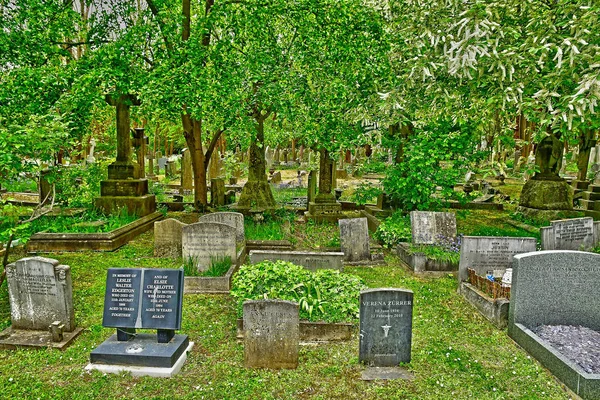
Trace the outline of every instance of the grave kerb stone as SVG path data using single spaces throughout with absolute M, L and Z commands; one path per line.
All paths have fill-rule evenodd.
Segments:
M 340 252 L 317 252 L 295 251 L 256 250 L 251 250 L 249 256 L 251 265 L 267 260 L 274 261 L 280 260 L 287 261 L 313 271 L 321 269 L 331 269 L 342 270 L 343 266 L 344 253 Z

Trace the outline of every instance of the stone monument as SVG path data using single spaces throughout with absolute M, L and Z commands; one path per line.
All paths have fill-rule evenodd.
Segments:
M 348 262 L 360 262 L 371 261 L 371 259 L 367 218 L 354 218 L 350 219 L 339 219 L 341 249 L 344 254 L 344 260 Z

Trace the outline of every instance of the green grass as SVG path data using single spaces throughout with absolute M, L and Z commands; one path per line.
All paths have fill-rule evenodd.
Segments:
M 3 399 L 148 399 L 364 399 L 368 398 L 429 400 L 450 399 L 566 399 L 570 397 L 550 374 L 508 338 L 505 330 L 497 330 L 457 294 L 457 284 L 454 278 L 428 279 L 413 277 L 400 264 L 398 258 L 387 256 L 388 266 L 368 267 L 346 267 L 345 272 L 360 276 L 369 287 L 398 287 L 411 289 L 414 293 L 412 360 L 408 367 L 415 377 L 412 381 L 365 382 L 359 379 L 363 368 L 358 362 L 358 336 L 344 343 L 315 346 L 301 346 L 299 365 L 296 370 L 257 370 L 244 368 L 243 344 L 236 342 L 236 317 L 235 302 L 227 295 L 184 295 L 183 321 L 180 333 L 187 334 L 195 344 L 180 374 L 171 379 L 135 378 L 127 374 L 108 375 L 84 371 L 90 352 L 115 331 L 101 326 L 106 270 L 111 267 L 163 267 L 178 268 L 177 260 L 152 258 L 153 238 L 150 231 L 118 250 L 110 253 L 69 253 L 49 255 L 72 268 L 76 324 L 85 330 L 66 352 L 51 350 L 0 350 L 0 378 Z M 0 326 L 5 329 L 11 323 L 6 283 L 0 289 Z M 12 261 L 25 255 L 21 249 L 11 255 Z M 312 227 L 322 235 L 328 232 L 320 227 Z
M 417 253 L 421 253 L 425 254 L 429 258 L 435 260 L 442 261 L 446 261 L 454 263 L 458 263 L 460 259 L 460 253 L 456 252 L 448 251 L 442 247 L 430 245 L 412 245 L 412 243 L 409 247 L 409 251 L 413 254 Z
M 282 206 L 291 201 L 295 197 L 307 197 L 307 188 L 284 188 L 272 187 L 272 192 L 275 199 L 278 205 Z M 306 181 L 307 177 L 303 177 L 304 181 Z

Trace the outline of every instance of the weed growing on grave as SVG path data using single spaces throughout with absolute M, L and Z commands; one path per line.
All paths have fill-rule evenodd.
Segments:
M 219 277 L 223 276 L 228 272 L 232 265 L 232 261 L 230 256 L 220 257 L 214 257 L 210 256 L 211 264 L 207 270 L 202 272 L 198 274 L 198 276 L 213 277 Z
M 406 242 L 411 240 L 412 236 L 411 229 L 410 216 L 401 211 L 397 211 L 382 222 L 377 229 L 374 235 L 376 239 L 380 241 L 386 248 L 392 248 L 401 242 Z

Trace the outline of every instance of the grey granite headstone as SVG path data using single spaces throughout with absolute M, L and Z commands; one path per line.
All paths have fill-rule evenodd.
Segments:
M 182 257 L 186 260 L 190 258 L 194 260 L 199 271 L 204 271 L 210 268 L 211 260 L 221 260 L 227 257 L 231 259 L 232 263 L 236 263 L 237 259 L 236 248 L 236 228 L 230 225 L 213 222 L 201 222 L 185 226 L 182 230 Z
M 416 211 L 412 211 L 410 214 L 411 221 L 412 241 L 415 244 L 437 244 L 449 241 L 455 240 L 457 235 L 456 218 L 454 213 L 442 212 Z
M 360 261 L 371 261 L 369 238 L 367 218 L 354 218 L 350 219 L 339 219 L 341 249 L 345 256 L 345 261 L 355 262 Z
M 600 286 L 600 255 L 593 253 L 555 250 L 521 254 L 514 256 L 510 306 L 509 311 L 509 326 L 518 323 L 532 329 L 540 325 L 582 325 L 600 332 L 600 299 L 598 295 Z
M 593 218 L 589 217 L 579 218 L 551 221 L 551 226 L 541 228 L 542 250 L 588 250 L 592 248 L 596 245 L 594 235 L 594 223 Z
M 40 330 L 46 331 L 54 321 L 60 321 L 64 326 L 64 331 L 69 332 L 75 330 L 74 313 L 72 295 L 72 283 L 70 267 L 65 265 L 59 265 L 58 260 L 40 257 L 30 257 L 21 259 L 12 264 L 7 265 L 6 270 L 11 311 L 12 328 L 17 329 Z
M 332 269 L 341 270 L 343 266 L 344 253 L 340 252 L 317 252 L 295 251 L 258 250 L 251 250 L 249 256 L 251 265 L 267 260 L 274 261 L 280 260 L 290 262 L 296 265 L 302 266 L 309 270 Z
M 293 369 L 297 367 L 298 363 L 299 335 L 299 308 L 297 303 L 279 300 L 244 301 L 243 308 L 244 344 L 244 358 L 246 367 L 253 368 Z
M 411 356 L 413 297 L 413 292 L 405 289 L 383 288 L 362 291 L 360 295 L 360 323 L 359 346 L 359 361 L 373 367 L 391 367 L 410 362 Z
M 188 225 L 175 219 L 170 218 L 162 221 L 158 221 L 154 223 L 154 257 L 170 257 L 177 258 L 182 256 L 182 228 Z
M 235 212 L 214 212 L 216 213 L 204 214 L 199 218 L 199 222 L 214 222 L 226 224 L 235 227 L 236 231 L 236 237 L 238 242 L 245 242 L 244 219 L 243 214 Z
M 486 272 L 490 270 L 505 270 L 510 267 L 513 255 L 523 253 L 532 252 L 536 251 L 536 239 L 523 237 L 501 237 L 479 236 L 466 236 L 462 238 L 460 253 L 459 274 L 460 281 L 464 281 L 468 279 L 468 269 L 474 269 L 478 275 L 485 276 Z

